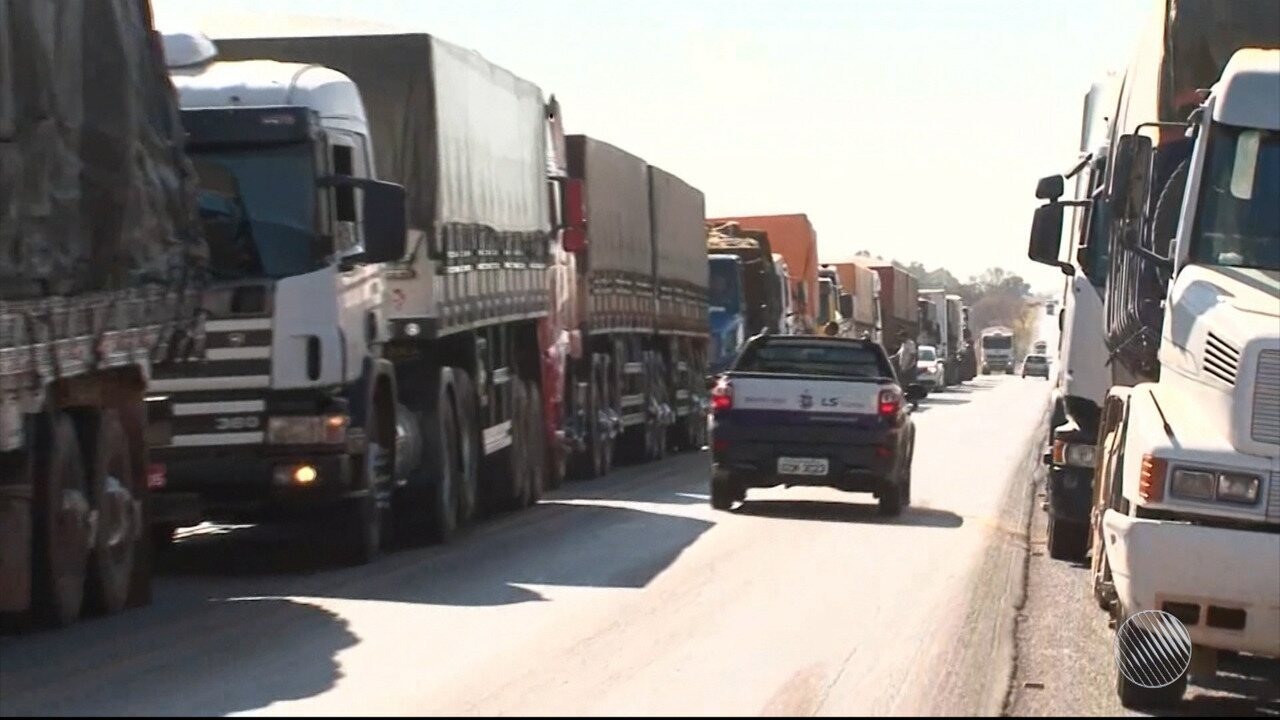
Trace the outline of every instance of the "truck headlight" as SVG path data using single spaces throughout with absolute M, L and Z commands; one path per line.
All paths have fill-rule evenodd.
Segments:
M 1060 466 L 1070 466 L 1084 468 L 1091 468 L 1095 467 L 1096 449 L 1095 445 L 1072 443 L 1062 440 L 1055 440 L 1053 448 L 1053 463 Z
M 1065 456 L 1066 464 L 1071 466 L 1092 468 L 1095 464 L 1096 447 L 1092 445 L 1076 444 L 1067 444 L 1065 452 Z
M 1210 501 L 1214 500 L 1216 477 L 1214 473 L 1205 471 L 1188 469 L 1176 469 L 1173 473 L 1170 489 L 1172 495 L 1186 499 Z
M 274 445 L 315 445 L 340 444 L 345 442 L 348 419 L 346 415 L 329 415 L 323 416 L 274 417 L 268 420 L 267 443 Z
M 1227 473 L 1222 473 L 1217 480 L 1217 499 L 1221 501 L 1253 505 L 1258 500 L 1261 483 L 1260 478 L 1256 476 Z

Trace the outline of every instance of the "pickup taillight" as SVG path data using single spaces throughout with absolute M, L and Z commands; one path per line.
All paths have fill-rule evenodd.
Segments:
M 721 412 L 731 410 L 733 406 L 733 388 L 731 382 L 726 379 L 722 379 L 716 384 L 711 393 L 711 401 L 713 412 Z
M 878 402 L 878 412 L 881 417 L 892 419 L 896 417 L 902 408 L 902 398 L 898 391 L 891 389 L 880 390 Z

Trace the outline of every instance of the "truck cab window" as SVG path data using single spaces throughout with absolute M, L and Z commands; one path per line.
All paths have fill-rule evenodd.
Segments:
M 336 193 L 336 216 L 339 221 L 355 222 L 357 220 L 354 188 L 337 188 Z M 342 176 L 354 176 L 353 148 L 347 146 L 334 144 L 333 149 L 333 160 L 334 174 Z

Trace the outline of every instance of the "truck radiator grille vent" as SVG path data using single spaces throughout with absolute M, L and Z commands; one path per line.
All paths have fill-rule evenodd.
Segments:
M 1212 333 L 1209 333 L 1206 342 L 1203 364 L 1204 371 L 1233 386 L 1236 382 L 1240 352 L 1234 346 Z
M 1280 472 L 1274 472 L 1270 474 L 1266 510 L 1266 521 L 1272 523 L 1280 523 Z
M 1268 350 L 1260 353 L 1257 368 L 1257 375 L 1254 391 L 1252 421 L 1252 438 L 1256 441 L 1280 446 L 1280 350 Z

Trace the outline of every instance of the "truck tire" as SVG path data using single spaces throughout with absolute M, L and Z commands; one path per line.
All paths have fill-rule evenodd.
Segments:
M 459 454 L 459 432 L 455 402 L 455 372 L 453 368 L 441 368 L 433 402 L 425 413 L 422 428 L 426 451 L 423 460 L 423 472 L 434 476 L 434 482 L 429 482 L 423 527 L 429 539 L 439 543 L 447 543 L 453 538 L 459 525 L 460 507 L 461 464 Z
M 1087 552 L 1088 532 L 1088 524 L 1057 519 L 1050 513 L 1047 524 L 1047 545 L 1051 559 L 1073 562 L 1080 562 L 1084 560 Z
M 82 428 L 81 436 L 86 454 L 92 458 L 89 464 L 89 494 L 93 509 L 97 513 L 96 534 L 88 565 L 87 601 L 92 612 L 115 613 L 126 607 L 135 564 L 142 551 L 139 503 L 131 489 L 137 487 L 130 446 L 120 419 L 115 410 L 109 409 L 100 413 Z
M 478 504 L 479 471 L 481 458 L 477 401 L 474 383 L 467 371 L 454 368 L 455 395 L 457 406 L 457 423 L 459 443 L 459 522 L 464 524 L 472 520 L 475 516 Z
M 366 565 L 378 558 L 387 542 L 387 516 L 392 506 L 392 477 L 396 463 L 392 448 L 396 447 L 396 438 L 380 437 L 386 424 L 378 415 L 388 410 L 375 405 L 365 419 L 366 444 L 364 454 L 356 456 L 355 483 L 357 495 L 338 502 L 336 527 L 332 530 L 317 528 L 321 533 L 334 532 L 339 559 L 349 565 Z
M 532 506 L 540 501 L 547 487 L 547 455 L 546 438 L 542 422 L 542 399 L 539 383 L 534 380 L 526 380 L 525 385 L 525 393 L 526 403 L 523 414 L 524 426 L 525 462 L 524 471 L 526 476 L 523 486 L 524 491 L 520 498 L 522 507 Z
M 667 427 L 664 423 L 662 414 L 663 410 L 670 407 L 670 399 L 665 362 L 657 352 L 652 352 L 647 359 L 646 367 L 648 375 L 648 396 L 646 404 L 645 445 L 645 460 L 650 462 L 662 460 L 667 456 Z
M 151 504 L 149 482 L 150 459 L 146 438 L 147 419 L 143 392 L 140 387 L 136 395 L 116 406 L 114 410 L 122 428 L 133 466 L 133 480 L 132 489 L 137 527 L 137 547 L 134 554 L 132 575 L 126 607 L 141 607 L 151 603 L 155 548 L 151 542 L 148 530 L 151 526 Z
M 74 425 L 70 417 L 60 412 L 52 412 L 39 423 L 34 489 L 33 604 L 36 618 L 43 624 L 58 627 L 70 625 L 80 616 L 83 605 L 88 563 L 90 534 L 90 505 L 84 463 Z
M 613 394 L 610 383 L 609 359 L 607 355 L 595 354 L 592 358 L 592 368 L 590 384 L 590 400 L 587 414 L 589 446 L 590 455 L 585 470 L 589 478 L 600 478 L 609 474 L 612 470 L 616 438 L 612 436 L 612 431 L 605 427 L 603 415 L 614 411 L 610 400 Z

